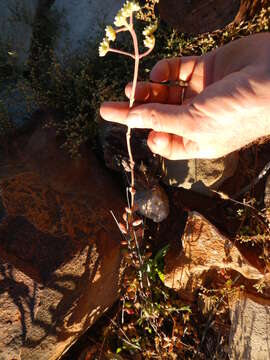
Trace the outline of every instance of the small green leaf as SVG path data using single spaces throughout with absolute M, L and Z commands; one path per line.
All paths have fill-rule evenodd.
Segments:
M 118 347 L 116 351 L 116 354 L 119 354 L 122 350 L 122 348 Z
M 188 306 L 183 306 L 178 310 L 182 311 L 186 311 L 190 313 L 192 313 L 191 308 L 190 310 L 190 306 L 186 305 Z

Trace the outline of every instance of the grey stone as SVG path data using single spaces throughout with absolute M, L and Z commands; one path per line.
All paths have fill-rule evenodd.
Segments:
M 125 1 L 119 0 L 105 0 L 101 1 L 97 0 L 62 0 L 48 1 L 48 7 L 43 0 L 1 0 L 0 25 L 0 45 L 4 51 L 9 51 L 12 60 L 21 65 L 26 63 L 29 53 L 31 42 L 34 22 L 38 7 L 47 11 L 52 3 L 50 14 L 54 28 L 55 48 L 57 55 L 62 58 L 63 52 L 68 53 L 76 51 L 83 51 L 87 42 L 96 42 L 96 39 L 101 40 L 104 35 L 104 29 L 106 25 L 112 22 L 117 12 Z M 97 52 L 96 47 L 93 51 Z
M 233 175 L 237 167 L 239 156 L 237 151 L 224 157 L 212 160 L 204 159 L 197 159 L 173 161 L 164 159 L 162 164 L 163 172 L 163 182 L 171 186 L 186 188 L 204 194 L 208 195 L 212 192 L 208 190 L 218 190 L 224 181 Z
M 135 195 L 135 206 L 137 206 L 139 211 L 141 215 L 145 216 L 155 222 L 160 222 L 167 218 L 169 214 L 169 203 L 168 198 L 164 190 L 159 186 L 157 185 L 151 189 L 143 190 L 138 190 Z
M 20 64 L 25 62 L 27 58 L 31 42 L 32 31 L 32 27 L 39 0 L 1 0 L 0 25 L 0 45 L 4 51 L 6 50 L 10 51 L 10 56 L 13 56 Z
M 22 88 L 20 83 L 13 82 L 11 83 L 7 83 L 3 90 L 0 93 L 0 100 L 3 107 L 7 115 L 9 120 L 15 128 L 19 129 L 25 126 L 30 120 L 32 111 L 37 109 L 32 100 L 31 102 L 26 99 L 32 97 L 32 92 L 29 87 L 27 90 Z
M 105 0 L 101 1 L 97 0 L 56 0 L 51 10 L 56 10 L 62 17 L 62 28 L 59 33 L 56 48 L 59 55 L 63 51 L 68 52 L 77 50 L 82 51 L 86 43 L 95 41 L 97 37 L 101 40 L 104 35 L 104 30 L 106 25 L 112 23 L 113 20 L 117 12 L 121 7 L 124 2 L 123 0 Z
M 250 294 L 240 297 L 234 304 L 230 310 L 231 324 L 229 349 L 230 347 L 230 360 L 269 360 L 270 356 L 270 300 L 264 299 L 257 296 L 252 296 Z

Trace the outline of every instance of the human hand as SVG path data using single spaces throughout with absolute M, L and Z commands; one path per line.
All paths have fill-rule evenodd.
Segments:
M 128 103 L 114 102 L 109 102 L 102 104 L 100 111 L 102 117 L 106 120 L 123 124 L 135 128 L 147 128 L 152 129 L 148 137 L 148 145 L 153 152 L 172 160 L 198 158 L 218 158 L 242 147 L 262 136 L 270 135 L 270 33 L 264 33 L 255 35 L 235 41 L 201 57 L 185 57 L 162 60 L 155 65 L 150 75 L 151 81 L 160 83 L 139 83 L 136 90 L 135 98 L 138 103 L 145 103 L 136 106 L 129 110 Z M 169 87 L 161 82 L 180 80 L 188 81 L 183 105 L 180 105 L 182 88 L 178 86 Z M 130 96 L 131 84 L 126 86 L 126 96 Z

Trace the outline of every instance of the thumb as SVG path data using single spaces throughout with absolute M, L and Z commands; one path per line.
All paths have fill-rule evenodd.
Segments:
M 197 158 L 199 157 L 199 147 L 197 143 L 191 140 L 172 134 L 152 131 L 149 134 L 147 143 L 152 152 L 160 155 L 170 160 L 188 159 Z

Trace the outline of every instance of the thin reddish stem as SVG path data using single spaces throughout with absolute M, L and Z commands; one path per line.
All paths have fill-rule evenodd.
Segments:
M 109 51 L 115 53 L 116 53 L 127 56 L 132 57 L 130 58 L 135 59 L 135 56 L 133 54 L 120 50 L 112 48 L 109 48 L 108 52 Z
M 132 88 L 129 107 L 132 108 L 133 105 L 135 100 L 135 94 L 138 76 L 139 64 L 140 56 L 139 51 L 138 42 L 137 38 L 136 33 L 133 26 L 133 17 L 131 14 L 130 19 L 130 32 L 132 37 L 134 48 L 134 57 L 135 61 L 134 68 L 134 72 L 133 79 Z
M 119 29 L 115 31 L 118 33 L 124 31 L 129 31 L 131 35 L 133 41 L 134 51 L 134 55 L 130 53 L 120 50 L 110 48 L 109 51 L 131 57 L 135 60 L 132 87 L 129 105 L 129 109 L 133 107 L 135 99 L 135 94 L 138 78 L 139 67 L 139 63 L 140 59 L 148 55 L 153 49 L 153 47 L 149 49 L 140 56 L 139 51 L 138 41 L 136 33 L 134 29 L 133 20 L 133 14 L 131 14 L 129 20 L 128 26 Z M 130 204 L 132 211 L 134 206 L 135 188 L 135 184 L 134 167 L 135 165 L 131 148 L 131 129 L 129 125 L 126 134 L 126 139 L 127 147 L 129 158 L 131 173 L 130 191 L 131 197 L 131 204 Z
M 139 55 L 139 59 L 141 59 L 146 56 L 150 54 L 154 47 L 150 48 L 146 51 L 143 53 Z
M 126 27 L 121 27 L 123 28 L 115 29 L 116 34 L 117 33 L 128 31 L 128 28 Z
M 138 42 L 137 38 L 136 33 L 133 26 L 133 16 L 132 13 L 130 17 L 129 30 L 132 37 L 134 48 L 134 60 L 135 58 L 134 71 L 133 80 L 131 94 L 129 105 L 130 108 L 132 108 L 135 100 L 135 94 L 138 76 L 139 64 L 140 57 L 139 52 Z M 128 150 L 130 164 L 131 172 L 131 187 L 130 191 L 131 195 L 131 209 L 133 209 L 134 204 L 135 188 L 135 184 L 134 167 L 135 163 L 134 162 L 132 153 L 130 140 L 131 138 L 131 129 L 132 128 L 128 127 L 126 135 L 127 148 Z

